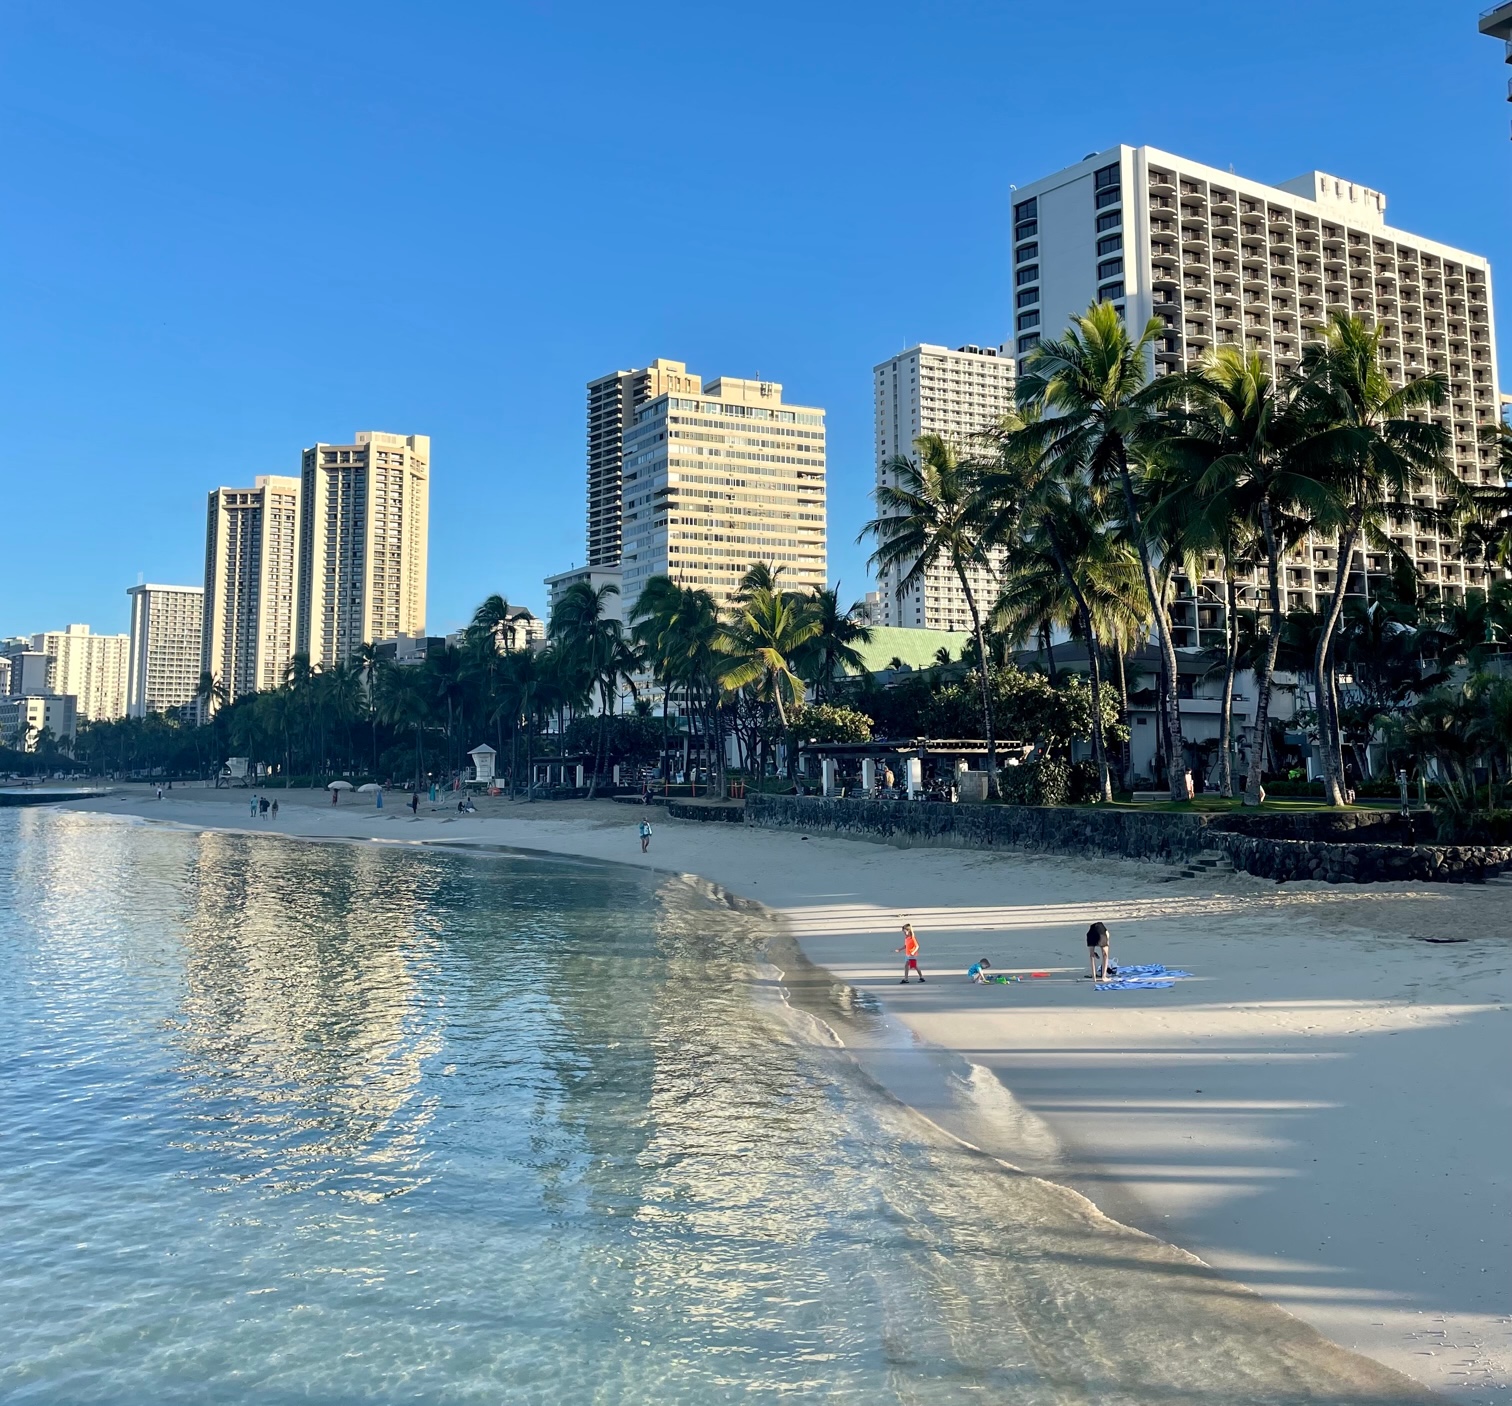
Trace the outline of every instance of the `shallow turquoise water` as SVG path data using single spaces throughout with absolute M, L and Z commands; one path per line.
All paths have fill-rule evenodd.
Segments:
M 607 866 L 196 833 L 65 811 L 0 811 L 0 1226 L 0 1399 L 44 1403 L 525 1402 L 584 1403 L 1068 1401 L 1262 1400 L 1205 1387 L 1271 1371 L 1275 1342 L 1250 1301 L 1149 1259 L 1151 1243 L 1109 1226 L 1060 1189 L 1006 1174 L 882 1098 L 775 999 L 754 920 L 681 879 Z M 1322 1400 L 1309 1389 L 1264 1400 Z

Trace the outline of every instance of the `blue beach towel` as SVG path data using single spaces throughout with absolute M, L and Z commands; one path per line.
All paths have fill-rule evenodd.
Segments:
M 1189 978 L 1192 974 L 1183 970 L 1168 968 L 1161 964 L 1118 966 L 1114 980 L 1095 983 L 1096 989 L 1100 991 L 1167 989 L 1174 985 L 1176 980 Z

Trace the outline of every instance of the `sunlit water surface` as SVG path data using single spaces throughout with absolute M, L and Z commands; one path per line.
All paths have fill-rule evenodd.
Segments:
M 578 1403 L 1084 1401 L 1367 1400 L 1326 1384 L 1308 1352 L 1207 1275 L 1149 1259 L 1154 1243 L 1107 1225 L 1064 1191 L 1006 1173 L 882 1098 L 775 998 L 757 921 L 683 879 L 547 859 L 312 844 L 156 827 L 89 814 L 0 810 L 0 1226 L 0 1399 L 50 1403 L 517 1402 Z

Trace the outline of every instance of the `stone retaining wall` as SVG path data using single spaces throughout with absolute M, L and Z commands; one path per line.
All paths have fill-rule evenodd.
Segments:
M 841 799 L 753 794 L 746 798 L 745 822 L 763 828 L 782 828 L 886 840 L 900 846 L 928 845 L 965 848 L 1023 849 L 1073 855 L 1098 854 L 1178 862 L 1214 846 L 1209 833 L 1213 817 L 1198 814 L 1117 810 Z
M 1334 841 L 1333 836 L 1367 833 L 1390 840 L 1411 835 L 1392 812 L 1247 816 L 1089 808 L 1066 808 L 835 799 L 818 797 L 750 795 L 741 818 L 753 826 L 868 838 L 906 847 L 928 845 L 962 848 L 1031 850 L 1072 856 L 1101 855 L 1181 863 L 1204 851 L 1221 851 L 1242 871 L 1272 879 L 1364 883 L 1397 881 L 1478 882 L 1512 867 L 1512 848 Z
M 1226 853 L 1236 868 L 1257 876 L 1281 881 L 1318 880 L 1333 883 L 1365 883 L 1401 881 L 1456 882 L 1482 882 L 1512 866 L 1512 847 L 1406 845 L 1296 841 L 1229 834 L 1214 835 L 1216 846 Z
M 704 822 L 708 821 L 741 824 L 745 818 L 745 805 L 740 802 L 692 802 L 673 799 L 667 802 L 667 813 L 674 818 Z

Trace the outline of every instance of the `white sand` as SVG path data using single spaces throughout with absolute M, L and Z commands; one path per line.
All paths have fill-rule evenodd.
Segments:
M 1512 887 L 1277 885 L 1240 876 L 1164 885 L 1159 867 L 882 845 L 672 820 L 654 809 L 652 852 L 642 860 L 634 830 L 644 811 L 608 803 L 486 804 L 478 817 L 387 807 L 353 795 L 334 808 L 307 792 L 282 796 L 280 821 L 249 820 L 246 792 L 177 790 L 161 802 L 136 789 L 81 806 L 185 823 L 334 838 L 485 843 L 549 850 L 697 874 L 783 914 L 809 958 L 875 1000 L 914 1040 L 873 1060 L 876 1075 L 952 1129 L 1026 1169 L 1071 1183 L 1111 1215 L 1188 1249 L 1314 1326 L 1327 1337 L 1469 1403 L 1512 1403 L 1512 1100 L 1508 1088 L 1512 979 L 1506 972 Z M 1085 980 L 1084 928 L 1096 917 L 1112 927 L 1114 962 L 1162 962 L 1196 974 L 1170 991 L 1097 993 Z M 899 987 L 898 924 L 906 914 L 918 928 L 928 986 Z M 949 1098 L 909 1072 L 910 1058 L 940 1060 L 938 1046 L 967 1060 Z M 971 987 L 963 968 L 984 954 L 1002 971 L 1050 971 L 1051 977 L 1004 986 Z M 1429 945 L 1428 936 L 1467 937 L 1461 945 Z

